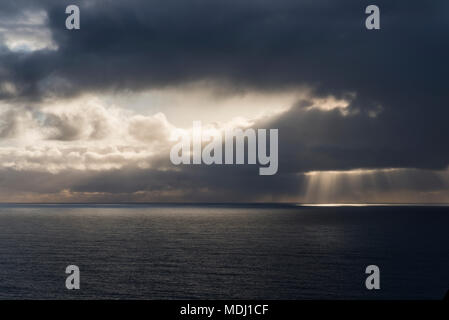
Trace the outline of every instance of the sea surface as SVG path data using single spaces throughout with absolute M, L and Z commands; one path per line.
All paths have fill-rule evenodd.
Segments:
M 204 205 L 158 204 L 142 205 L 22 205 L 2 204 L 0 208 L 0 299 L 262 299 L 442 299 L 449 287 L 449 206 L 355 206 L 326 207 L 287 205 L 228 205 L 224 204 Z M 67 290 L 65 268 L 72 264 L 81 268 L 81 290 Z M 367 290 L 365 286 L 365 267 L 376 264 L 380 269 L 380 290 Z

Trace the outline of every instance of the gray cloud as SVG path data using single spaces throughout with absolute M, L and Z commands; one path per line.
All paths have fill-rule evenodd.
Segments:
M 60 87 L 55 94 L 75 93 L 83 90 L 114 89 L 140 89 L 202 79 L 224 80 L 228 85 L 236 87 L 254 87 L 264 90 L 272 90 L 280 87 L 304 84 L 315 87 L 317 93 L 341 95 L 349 91 L 358 93 L 364 106 L 380 102 L 389 95 L 396 95 L 395 89 L 412 89 L 441 91 L 447 88 L 438 80 L 443 80 L 447 70 L 444 60 L 449 48 L 446 40 L 449 30 L 444 12 L 447 6 L 443 0 L 427 3 L 408 1 L 401 4 L 383 0 L 377 4 L 382 8 L 382 30 L 376 33 L 363 29 L 365 3 L 349 1 L 262 1 L 132 1 L 127 2 L 107 1 L 81 1 L 82 27 L 79 31 L 69 32 L 64 27 L 66 1 L 44 1 L 40 4 L 48 12 L 50 30 L 60 50 L 38 52 L 25 56 L 3 56 L 15 62 L 9 68 L 13 78 L 22 83 L 22 93 L 32 95 L 49 93 L 39 85 L 57 75 L 71 84 L 64 90 Z M 28 7 L 29 1 L 19 1 L 24 7 L 15 6 L 18 11 Z

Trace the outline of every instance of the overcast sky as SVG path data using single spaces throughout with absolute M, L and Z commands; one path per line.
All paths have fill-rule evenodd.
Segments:
M 132 0 L 124 1 L 102 0 L 67 1 L 57 0 L 5 0 L 0 2 L 0 202 L 231 201 L 354 202 L 449 202 L 449 125 L 449 1 L 414 1 L 244 0 Z M 258 166 L 173 166 L 168 156 L 177 131 L 188 132 L 196 119 L 217 132 L 229 127 L 279 129 L 279 172 L 272 176 L 258 176 Z M 374 2 L 381 10 L 381 30 L 365 29 L 365 7 Z M 81 11 L 81 30 L 65 29 L 65 7 L 70 4 L 77 4 Z

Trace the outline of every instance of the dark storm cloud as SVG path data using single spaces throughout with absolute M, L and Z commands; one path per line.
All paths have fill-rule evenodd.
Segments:
M 230 167 L 210 167 L 208 169 L 200 168 L 189 168 L 180 172 L 166 171 L 126 169 L 119 171 L 102 172 L 89 177 L 73 186 L 71 190 L 77 192 L 91 192 L 124 193 L 145 192 L 162 195 L 166 193 L 165 198 L 180 199 L 187 201 L 228 201 L 232 199 L 236 201 L 249 201 L 266 200 L 275 201 L 299 191 L 302 180 L 292 176 L 278 176 L 265 179 L 257 175 L 257 170 L 240 170 Z M 181 194 L 175 192 L 180 190 Z
M 1 201 L 37 201 L 42 201 L 42 196 L 47 196 L 46 200 L 52 202 L 77 201 L 121 202 L 134 201 L 174 201 L 195 202 L 262 201 L 267 202 L 305 200 L 314 202 L 315 198 L 307 193 L 309 181 L 305 175 L 280 174 L 266 177 L 258 176 L 256 171 L 249 168 L 221 167 L 191 167 L 180 172 L 127 168 L 99 172 L 70 170 L 58 175 L 46 172 L 20 171 L 0 169 L 0 193 L 3 197 Z M 338 188 L 331 189 L 333 198 L 326 198 L 321 200 L 349 199 L 366 201 L 376 196 L 379 192 L 390 193 L 410 192 L 416 195 L 442 193 L 441 201 L 449 196 L 444 177 L 432 171 L 420 170 L 401 170 L 393 172 L 375 172 L 359 177 L 356 184 L 351 183 L 350 177 L 344 175 L 338 178 Z M 409 197 L 407 201 L 416 202 L 427 198 L 413 198 Z M 39 195 L 34 198 L 25 195 Z M 358 199 L 353 196 L 360 195 Z
M 45 1 L 39 2 L 49 15 L 49 26 L 60 49 L 56 52 L 37 52 L 33 54 L 3 54 L 12 78 L 22 85 L 24 94 L 44 94 L 46 90 L 45 80 L 63 78 L 71 83 L 65 88 L 58 88 L 59 94 L 109 88 L 118 89 L 141 89 L 154 86 L 169 85 L 191 80 L 208 79 L 224 80 L 231 86 L 272 90 L 302 84 L 313 86 L 318 93 L 340 95 L 350 91 L 358 92 L 363 105 L 382 103 L 384 96 L 395 96 L 394 91 L 415 90 L 443 94 L 446 87 L 444 83 L 448 69 L 445 60 L 449 51 L 448 41 L 447 6 L 444 1 L 423 2 L 419 1 L 378 1 L 382 14 L 381 31 L 367 31 L 364 26 L 364 10 L 368 2 L 360 1 L 202 1 L 86 1 L 79 1 L 81 12 L 81 30 L 69 31 L 65 29 L 65 7 L 71 1 Z M 27 9 L 31 1 L 18 1 L 16 5 L 6 4 L 7 12 Z
M 445 169 L 448 164 L 449 154 L 447 143 L 449 136 L 449 128 L 446 124 L 449 114 L 443 107 L 446 103 L 441 100 L 441 108 L 433 107 L 414 101 L 409 103 L 410 109 L 401 111 L 394 108 L 386 109 L 375 117 L 370 117 L 367 113 L 360 112 L 344 116 L 338 109 L 327 111 L 316 109 L 306 110 L 300 103 L 275 119 L 258 124 L 261 128 L 279 128 L 279 172 L 299 172 L 319 170 L 348 170 L 358 168 L 406 168 Z
M 206 170 L 199 168 L 191 168 L 179 172 L 144 169 L 146 170 L 126 167 L 119 170 L 97 171 L 90 171 L 68 170 L 61 174 L 33 171 L 19 171 L 7 169 L 0 169 L 0 193 L 3 197 L 1 201 L 9 201 L 4 197 L 10 195 L 12 200 L 22 193 L 27 194 L 47 195 L 56 194 L 53 201 L 67 201 L 60 192 L 66 190 L 77 195 L 74 199 L 78 201 L 86 201 L 90 195 L 102 194 L 100 200 L 107 202 L 122 201 L 180 201 L 225 202 L 230 200 L 237 201 L 276 201 L 297 195 L 304 178 L 281 175 L 264 179 L 257 175 L 257 170 L 236 170 L 229 168 L 210 167 Z

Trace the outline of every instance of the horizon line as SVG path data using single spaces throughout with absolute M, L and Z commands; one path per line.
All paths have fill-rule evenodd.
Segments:
M 312 203 L 290 202 L 200 202 L 202 201 L 194 202 L 184 202 L 180 201 L 170 202 L 160 202 L 154 201 L 152 202 L 0 202 L 0 206 L 3 205 L 278 205 L 302 207 L 338 207 L 351 206 L 358 207 L 367 206 L 365 207 L 374 206 L 449 206 L 449 203 L 376 203 L 346 203 L 344 202 L 340 203 L 336 202 L 328 203 Z

